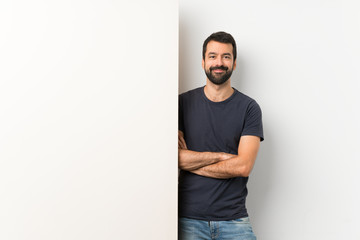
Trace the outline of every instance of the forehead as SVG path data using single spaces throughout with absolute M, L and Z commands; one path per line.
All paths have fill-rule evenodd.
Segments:
M 223 43 L 214 41 L 210 41 L 207 45 L 206 52 L 206 54 L 212 53 L 221 54 L 230 53 L 232 56 L 233 51 L 233 47 L 231 43 Z

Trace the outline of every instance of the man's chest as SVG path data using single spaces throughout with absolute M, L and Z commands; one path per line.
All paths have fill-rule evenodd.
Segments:
M 183 116 L 185 136 L 188 147 L 194 148 L 191 150 L 202 151 L 222 151 L 236 153 L 239 141 L 242 131 L 244 125 L 245 113 L 235 106 L 213 106 L 204 104 L 200 105 L 191 106 L 183 110 L 184 115 Z

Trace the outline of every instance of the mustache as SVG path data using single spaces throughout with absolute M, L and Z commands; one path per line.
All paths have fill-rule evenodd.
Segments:
M 217 66 L 215 67 L 210 67 L 210 71 L 217 70 L 218 69 L 226 71 L 228 70 L 228 67 L 224 66 Z

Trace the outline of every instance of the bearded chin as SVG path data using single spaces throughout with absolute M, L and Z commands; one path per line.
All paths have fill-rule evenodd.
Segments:
M 232 70 L 226 72 L 222 75 L 218 77 L 217 77 L 213 75 L 211 70 L 207 71 L 205 71 L 205 73 L 207 77 L 213 84 L 220 85 L 226 82 L 227 81 L 228 81 L 232 74 Z

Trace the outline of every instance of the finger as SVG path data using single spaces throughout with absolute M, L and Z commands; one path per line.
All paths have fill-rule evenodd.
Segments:
M 184 149 L 188 149 L 186 143 L 184 139 L 183 138 Z
M 182 148 L 183 149 L 187 149 L 186 141 L 185 141 L 184 137 L 184 133 L 182 131 L 178 130 L 178 140 Z
M 183 149 L 187 149 L 187 146 L 185 141 L 184 138 L 180 138 L 180 143 L 183 148 Z
M 182 149 L 184 148 L 183 143 L 182 144 L 180 137 L 178 140 L 178 146 L 181 150 Z
M 186 146 L 183 141 L 179 140 L 178 143 L 181 149 L 186 149 Z

